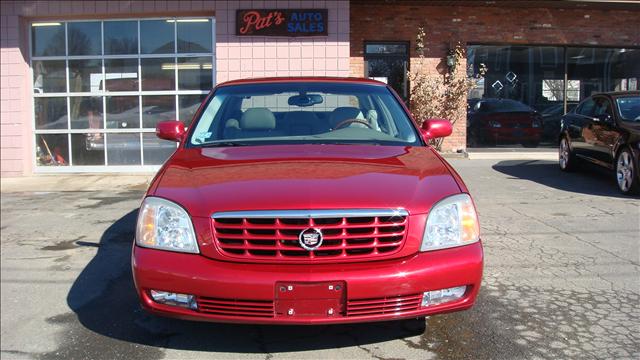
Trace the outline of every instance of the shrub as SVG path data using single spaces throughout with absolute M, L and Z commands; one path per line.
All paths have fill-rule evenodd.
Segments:
M 459 42 L 449 51 L 446 59 L 442 59 L 447 65 L 447 69 L 444 74 L 425 72 L 424 41 L 426 35 L 423 27 L 419 27 L 416 38 L 416 50 L 419 59 L 417 65 L 408 72 L 408 76 L 410 83 L 410 97 L 409 108 L 421 127 L 423 120 L 431 118 L 440 118 L 449 120 L 453 125 L 466 117 L 467 101 L 467 94 L 470 89 L 476 86 L 479 80 L 483 77 L 488 69 L 481 63 L 479 74 L 468 78 L 466 69 L 458 65 L 466 62 L 466 48 Z M 430 142 L 437 150 L 441 151 L 443 139 L 435 139 Z

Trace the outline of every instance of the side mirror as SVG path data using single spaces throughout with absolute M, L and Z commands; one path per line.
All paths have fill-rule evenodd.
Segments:
M 448 120 L 444 119 L 426 119 L 423 124 L 421 131 L 423 136 L 425 140 L 440 138 L 450 136 L 453 130 L 452 124 Z
M 156 136 L 161 139 L 179 142 L 182 141 L 186 131 L 183 123 L 179 121 L 161 121 L 156 126 Z

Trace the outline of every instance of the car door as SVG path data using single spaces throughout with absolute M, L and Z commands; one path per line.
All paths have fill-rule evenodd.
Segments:
M 594 115 L 592 122 L 592 128 L 594 136 L 593 143 L 593 157 L 599 164 L 608 167 L 612 167 L 613 161 L 613 149 L 620 136 L 619 130 L 615 123 L 612 102 L 606 97 L 602 96 L 594 97 L 595 102 Z
M 592 145 L 594 141 L 594 137 L 592 129 L 593 117 L 595 109 L 595 101 L 590 97 L 581 103 L 573 114 L 566 116 L 567 124 L 567 131 L 571 141 L 572 149 L 577 156 L 591 160 L 593 157 L 593 152 Z

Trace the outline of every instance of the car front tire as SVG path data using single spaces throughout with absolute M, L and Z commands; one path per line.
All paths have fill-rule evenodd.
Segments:
M 575 170 L 576 166 L 576 162 L 577 160 L 570 146 L 568 138 L 563 136 L 560 141 L 559 146 L 559 166 L 562 171 L 571 171 Z
M 619 153 L 616 159 L 615 165 L 616 173 L 616 178 L 619 190 L 625 194 L 636 194 L 640 193 L 640 186 L 636 167 L 632 152 L 628 148 L 624 148 Z

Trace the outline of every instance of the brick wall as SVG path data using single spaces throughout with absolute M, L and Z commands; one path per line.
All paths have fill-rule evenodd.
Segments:
M 423 26 L 426 32 L 425 55 L 430 65 L 426 71 L 435 73 L 438 65 L 450 46 L 459 41 L 465 43 L 528 44 L 633 47 L 640 46 L 640 27 L 637 22 L 640 17 L 640 6 L 635 10 L 608 10 L 572 6 L 571 8 L 521 8 L 501 6 L 424 6 L 415 1 L 411 2 L 396 1 L 392 3 L 363 1 L 351 1 L 351 68 L 351 76 L 364 76 L 363 44 L 365 40 L 372 41 L 411 41 L 411 66 L 415 66 L 415 38 L 418 26 Z M 444 146 L 445 151 L 453 151 L 466 147 L 466 123 L 457 123 L 452 136 L 446 139 Z
M 29 21 L 36 19 L 56 19 L 54 20 L 160 16 L 206 16 L 216 14 L 216 82 L 248 77 L 312 75 L 323 76 L 346 76 L 350 73 L 349 50 L 349 1 L 343 1 L 27 1 L 5 1 L 1 1 L 0 68 L 1 92 L 0 125 L 0 177 L 27 175 L 33 172 L 33 152 L 31 83 L 28 57 Z M 235 37 L 235 11 L 240 8 L 328 8 L 328 37 L 294 38 Z

